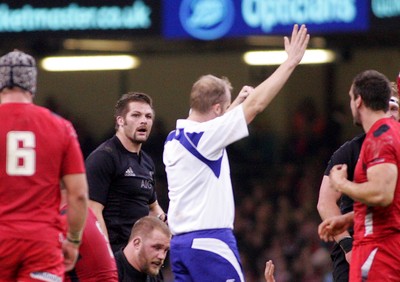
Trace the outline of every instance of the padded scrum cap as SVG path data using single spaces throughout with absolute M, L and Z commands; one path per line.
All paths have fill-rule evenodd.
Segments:
M 37 72 L 35 59 L 31 56 L 25 53 L 18 50 L 13 51 L 8 53 L 0 58 L 0 91 L 6 88 L 11 88 L 15 86 L 19 87 L 30 92 L 33 96 L 36 92 Z

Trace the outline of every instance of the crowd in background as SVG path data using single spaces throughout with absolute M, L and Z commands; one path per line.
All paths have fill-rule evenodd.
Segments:
M 299 105 L 291 120 L 288 130 L 289 134 L 286 140 L 281 141 L 272 134 L 264 130 L 260 124 L 254 128 L 250 127 L 254 132 L 247 138 L 230 148 L 231 170 L 236 202 L 235 232 L 242 257 L 242 261 L 247 281 L 262 281 L 263 268 L 266 260 L 272 259 L 275 265 L 276 281 L 305 281 L 309 282 L 318 281 L 331 281 L 331 263 L 329 255 L 330 246 L 321 242 L 317 233 L 318 225 L 321 221 L 316 209 L 321 179 L 330 155 L 340 144 L 340 140 L 327 140 L 327 136 L 331 136 L 335 129 L 336 137 L 340 135 L 340 123 L 335 124 L 323 118 L 317 111 L 313 101 L 306 98 Z
M 3 134 L 8 154 L 3 164 L 10 184 L 19 175 L 40 179 L 42 169 L 36 169 L 36 155 L 40 156 L 42 165 L 48 164 L 42 146 L 35 147 L 35 153 L 21 157 L 18 150 L 35 144 L 36 138 L 45 145 L 49 142 L 36 121 L 28 131 L 20 110 L 25 108 L 31 111 L 35 121 L 42 115 L 50 129 L 62 129 L 57 135 L 68 142 L 54 142 L 53 151 L 57 153 L 56 163 L 52 185 L 56 200 L 51 209 L 59 211 L 59 182 L 66 189 L 68 206 L 68 228 L 62 245 L 65 269 L 57 248 L 51 243 L 41 248 L 43 252 L 52 247 L 46 258 L 57 257 L 56 266 L 43 259 L 50 272 L 30 271 L 31 262 L 22 268 L 16 263 L 10 263 L 24 271 L 9 268 L 7 260 L 2 273 L 9 277 L 44 277 L 50 274 L 58 279 L 74 268 L 79 251 L 84 258 L 83 243 L 87 206 L 95 213 L 105 235 L 110 234 L 102 218 L 105 206 L 100 196 L 96 211 L 95 197 L 87 198 L 87 188 L 104 186 L 102 195 L 111 199 L 124 199 L 136 188 L 149 197 L 138 206 L 133 200 L 117 205 L 116 209 L 125 213 L 129 210 L 132 220 L 145 207 L 139 218 L 150 213 L 150 218 L 166 230 L 163 243 L 152 243 L 158 261 L 149 261 L 156 271 L 149 272 L 144 266 L 137 267 L 125 257 L 126 269 L 134 269 L 142 281 L 165 276 L 165 281 L 184 280 L 209 281 L 213 280 L 268 281 L 332 281 L 332 268 L 329 256 L 330 243 L 323 243 L 320 238 L 327 242 L 335 235 L 332 230 L 341 232 L 353 222 L 353 214 L 346 215 L 345 224 L 336 217 L 327 218 L 321 211 L 319 185 L 329 157 L 341 143 L 341 120 L 319 114 L 313 99 L 305 98 L 289 116 L 285 138 L 280 138 L 268 129 L 268 121 L 264 120 L 249 125 L 257 113 L 264 109 L 270 95 L 275 96 L 277 89 L 267 92 L 268 80 L 264 86 L 239 93 L 238 98 L 230 105 L 229 83 L 225 80 L 209 76 L 202 77 L 206 82 L 221 81 L 222 102 L 210 104 L 214 109 L 204 115 L 197 103 L 192 103 L 188 120 L 199 123 L 220 117 L 216 122 L 188 130 L 189 134 L 179 134 L 185 129 L 178 127 L 174 137 L 160 119 L 154 125 L 154 132 L 143 147 L 148 154 L 141 151 L 152 127 L 154 114 L 151 98 L 142 93 L 131 93 L 123 95 L 116 105 L 116 134 L 99 146 L 81 120 L 75 118 L 49 99 L 46 106 L 69 120 L 58 117 L 42 107 L 31 106 L 36 85 L 14 84 L 14 67 L 23 74 L 36 74 L 33 58 L 19 51 L 14 51 L 1 58 L 7 74 L 1 76 L 6 82 L 1 90 L 1 101 L 5 104 L 3 114 L 12 113 L 23 126 L 15 126 L 10 122 Z M 390 141 L 398 140 L 400 129 L 398 118 L 392 119 L 386 113 L 392 92 L 387 77 L 376 71 L 371 70 L 358 74 L 349 92 L 351 110 L 354 123 L 361 125 L 366 133 L 365 141 L 355 170 L 354 184 L 347 180 L 346 166 L 341 159 L 330 171 L 329 178 L 332 184 L 322 185 L 322 192 L 330 187 L 358 200 L 355 210 L 355 237 L 354 253 L 351 262 L 351 279 L 382 278 L 382 272 L 365 268 L 365 258 L 361 260 L 363 241 L 358 241 L 360 236 L 370 235 L 370 226 L 360 228 L 359 213 L 371 206 L 385 207 L 393 202 L 393 191 L 399 187 L 396 183 L 398 167 L 389 162 L 400 158 L 399 144 L 388 143 L 386 134 L 390 129 Z M 148 231 L 134 242 L 129 234 L 134 223 L 115 220 L 117 229 L 122 226 L 126 227 L 123 231 L 115 230 L 109 241 L 113 247 L 112 238 L 123 234 L 127 239 L 115 240 L 113 252 L 126 254 L 128 238 L 135 248 L 135 259 L 144 260 L 147 255 L 146 247 L 141 247 L 142 241 L 157 241 Z M 197 200 L 189 203 L 177 204 L 174 188 L 183 185 L 187 197 Z M 370 243 L 382 242 L 389 254 L 394 245 L 386 244 L 387 238 L 374 231 L 374 237 L 368 237 L 370 247 L 377 248 Z M 391 166 L 373 170 L 373 178 L 365 172 L 361 161 L 367 160 L 370 166 L 383 161 Z M 223 158 L 222 174 L 211 165 L 204 163 L 204 157 L 213 162 L 217 150 Z M 380 227 L 385 231 L 392 229 L 392 220 L 379 208 Z M 354 239 L 348 236 L 341 239 L 335 239 L 343 252 L 350 256 L 351 246 L 342 242 Z M 220 249 L 213 249 L 212 239 L 219 240 L 233 252 L 230 257 Z M 302 38 L 299 49 L 302 55 L 309 40 L 303 25 L 299 32 Z M 99 170 L 90 170 L 90 160 L 97 167 L 101 158 L 93 159 L 98 152 L 108 155 Z M 190 157 L 174 171 L 169 169 L 176 166 L 175 157 L 187 153 Z M 206 144 L 206 151 L 197 150 L 198 135 L 208 137 Z M 49 224 L 50 238 L 59 237 L 62 227 Z M 353 187 L 364 183 L 363 178 L 370 184 L 360 197 Z M 399 269 L 392 270 L 393 263 L 380 263 L 388 269 L 389 276 L 396 277 Z M 169 250 L 174 274 L 172 277 L 168 258 L 163 272 L 159 273 Z M 371 91 L 361 87 L 376 77 L 378 82 Z M 19 228 L 12 227 L 4 233 L 7 241 L 15 244 L 11 231 Z M 9 221 L 25 227 L 18 213 Z M 244 271 L 236 264 L 229 263 L 240 256 Z M 335 195 L 328 209 L 336 208 L 336 201 L 340 198 Z M 114 187 L 114 192 L 124 191 L 115 197 L 110 197 L 109 189 Z M 398 116 L 398 101 L 393 96 L 394 112 Z M 192 169 L 192 177 L 184 182 L 188 168 Z M 367 95 L 375 95 L 379 110 L 372 107 L 375 101 Z M 194 162 L 192 154 L 203 164 L 192 167 Z M 93 175 L 106 179 L 90 183 Z M 369 196 L 383 191 L 383 199 Z M 110 184 L 115 175 L 124 181 Z M 192 100 L 204 95 L 194 90 Z M 197 213 L 185 220 L 181 219 L 196 209 Z M 4 210 L 11 215 L 14 208 L 8 205 Z M 208 174 L 198 175 L 199 168 L 205 168 Z M 25 182 L 14 187 L 29 187 L 29 180 Z M 236 108 L 235 101 L 241 99 L 242 106 Z M 115 262 L 112 254 L 105 248 L 110 260 Z M 69 121 L 73 123 L 79 137 L 79 141 Z M 319 212 L 324 219 L 323 224 L 317 212 L 317 200 Z M 200 259 L 205 251 L 213 254 Z M 115 263 L 111 274 L 116 279 Z M 217 260 L 224 260 L 219 267 L 215 265 Z M 376 156 L 376 144 L 382 151 Z M 217 194 L 229 187 L 229 193 Z M 397 220 L 398 211 L 390 214 Z M 9 193 L 7 197 L 11 199 L 17 194 Z M 39 215 L 35 222 L 45 221 Z M 86 157 L 86 173 L 82 155 Z M 129 281 L 137 280 L 129 273 Z M 120 265 L 116 259 L 120 279 Z M 175 142 L 179 147 L 168 147 Z M 19 111 L 10 111 L 14 105 Z M 42 238 L 36 236 L 36 245 Z M 107 238 L 101 237 L 107 247 Z M 212 211 L 203 217 L 205 210 Z M 175 228 L 178 220 L 181 228 Z M 201 204 L 212 204 L 212 208 Z M 394 236 L 392 242 L 399 243 Z M 384 183 L 388 173 L 389 181 Z M 40 191 L 44 185 L 37 185 Z M 295 25 L 293 35 L 297 34 Z M 166 167 L 166 176 L 162 159 Z

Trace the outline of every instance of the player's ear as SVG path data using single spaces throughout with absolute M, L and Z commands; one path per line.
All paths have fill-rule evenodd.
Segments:
M 363 103 L 362 99 L 360 95 L 359 94 L 355 100 L 355 104 L 358 109 L 362 104 Z
M 124 118 L 121 116 L 117 116 L 116 121 L 119 126 L 123 126 L 125 122 Z
M 216 103 L 218 104 L 214 104 L 212 107 L 213 110 L 216 115 L 216 116 L 220 116 L 222 113 L 222 107 L 220 103 Z
M 140 246 L 141 242 L 141 238 L 139 237 L 135 237 L 132 241 L 133 246 L 136 247 Z

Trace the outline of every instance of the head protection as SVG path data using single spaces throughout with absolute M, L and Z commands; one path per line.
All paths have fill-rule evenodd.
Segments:
M 6 88 L 11 88 L 16 86 L 28 91 L 33 95 L 35 94 L 36 90 L 37 75 L 37 71 L 35 59 L 31 56 L 25 53 L 18 50 L 13 51 L 8 53 L 0 58 L 0 91 Z

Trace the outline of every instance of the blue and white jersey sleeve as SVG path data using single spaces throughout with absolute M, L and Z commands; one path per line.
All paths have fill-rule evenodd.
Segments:
M 199 123 L 188 120 L 177 120 L 177 130 L 170 133 L 165 144 L 163 158 L 167 173 L 170 204 L 169 202 L 168 220 L 172 233 L 177 234 L 199 230 L 221 228 L 233 228 L 234 214 L 234 203 L 228 158 L 225 147 L 249 135 L 242 106 L 238 106 L 222 116 L 206 122 Z

